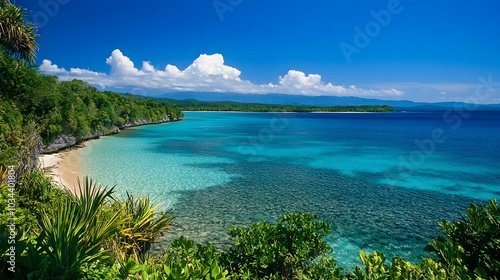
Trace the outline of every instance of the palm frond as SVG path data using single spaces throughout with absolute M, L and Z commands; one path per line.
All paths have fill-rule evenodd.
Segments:
M 8 171 L 7 168 L 2 167 L 4 166 L 0 166 L 0 184 L 3 183 L 7 176 Z
M 26 16 L 26 10 L 5 0 L 0 2 L 0 48 L 7 53 L 7 54 L 28 62 L 34 62 L 38 48 L 38 45 L 35 40 L 37 36 L 36 31 L 36 27 L 27 21 L 25 20 Z
M 141 196 L 136 198 L 131 194 L 127 192 L 127 199 L 123 202 L 117 202 L 124 218 L 121 226 L 121 230 L 117 238 L 118 245 L 114 247 L 124 250 L 116 255 L 122 255 L 126 259 L 131 255 L 136 261 L 144 259 L 152 244 L 170 228 L 174 218 L 170 216 L 170 211 L 155 211 L 160 205 L 153 205 L 148 196 Z
M 49 276 L 54 276 L 54 273 L 68 277 L 77 277 L 81 266 L 85 263 L 90 263 L 98 259 L 103 259 L 110 255 L 102 248 L 106 240 L 115 235 L 118 231 L 118 223 L 119 213 L 115 213 L 113 216 L 109 217 L 104 214 L 103 206 L 107 204 L 111 198 L 114 188 L 109 189 L 100 186 L 93 182 L 90 178 L 86 177 L 83 182 L 78 184 L 79 188 L 78 195 L 74 194 L 69 194 L 70 198 L 61 204 L 54 215 L 44 214 L 39 224 L 41 230 L 38 239 L 40 246 L 39 250 L 46 254 L 50 265 L 50 273 L 47 272 Z

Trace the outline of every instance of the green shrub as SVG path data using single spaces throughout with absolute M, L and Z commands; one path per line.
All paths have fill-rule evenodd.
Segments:
M 448 266 L 455 266 L 459 267 L 464 266 L 472 273 L 474 277 L 480 276 L 486 278 L 500 277 L 500 210 L 497 200 L 490 200 L 487 205 L 481 204 L 472 204 L 466 210 L 466 215 L 462 215 L 460 221 L 454 222 L 450 222 L 445 220 L 439 223 L 446 236 L 441 236 L 429 243 L 427 249 L 436 252 L 441 262 Z
M 381 253 L 377 251 L 367 255 L 364 251 L 360 251 L 360 257 L 363 267 L 358 265 L 353 272 L 347 275 L 347 279 L 358 280 L 384 279 L 399 280 L 419 280 L 430 279 L 434 280 L 443 279 L 458 279 L 462 280 L 473 279 L 482 279 L 479 277 L 472 278 L 469 274 L 467 268 L 464 266 L 448 266 L 440 262 L 435 261 L 431 259 L 424 258 L 420 264 L 415 264 L 395 256 L 390 264 L 386 262 L 386 257 Z
M 38 219 L 41 219 L 43 213 L 52 213 L 64 199 L 68 197 L 62 188 L 56 187 L 50 178 L 45 176 L 44 172 L 41 170 L 33 170 L 27 172 L 22 178 L 17 185 L 17 189 L 19 197 L 19 207 L 26 209 Z
M 359 265 L 355 267 L 354 276 L 356 277 L 352 278 L 358 280 L 371 279 L 387 279 L 390 274 L 390 265 L 385 264 L 386 258 L 383 254 L 377 251 L 374 252 L 374 253 L 367 255 L 364 251 L 360 250 L 359 255 L 364 267 L 362 270 Z
M 172 247 L 163 256 L 151 256 L 141 261 L 134 260 L 132 255 L 127 261 L 118 261 L 111 265 L 101 263 L 85 264 L 82 268 L 82 279 L 141 279 L 194 280 L 198 279 L 229 280 L 228 271 L 220 265 L 220 254 L 209 244 L 203 245 L 194 243 L 194 241 L 181 237 L 172 242 Z
M 194 241 L 181 237 L 172 242 L 172 248 L 167 253 L 167 259 L 164 268 L 166 279 L 173 280 L 216 279 L 218 280 L 229 279 L 227 270 L 221 265 L 220 255 L 211 244 L 195 244 Z
M 0 96 L 0 166 L 6 166 L 10 164 L 17 164 L 15 157 L 18 152 L 19 154 L 19 148 L 22 143 L 23 139 L 22 128 L 22 116 L 18 109 L 10 102 L 5 101 Z
M 229 230 L 229 234 L 235 238 L 235 242 L 226 257 L 227 262 L 231 272 L 242 277 L 246 276 L 255 279 L 292 279 L 306 277 L 313 279 L 336 279 L 339 274 L 339 269 L 335 268 L 335 261 L 326 255 L 332 252 L 331 247 L 323 239 L 331 230 L 331 224 L 317 220 L 315 215 L 310 214 L 292 213 L 285 216 L 274 224 L 266 222 L 259 222 L 247 228 L 236 227 Z

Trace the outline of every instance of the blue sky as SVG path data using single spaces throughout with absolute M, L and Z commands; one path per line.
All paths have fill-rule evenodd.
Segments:
M 422 0 L 334 1 L 193 0 L 143 1 L 50 0 L 32 1 L 23 0 L 16 3 L 30 10 L 28 18 L 39 25 L 39 50 L 37 60 L 42 72 L 59 76 L 61 80 L 77 78 L 87 81 L 101 88 L 152 95 L 175 91 L 228 92 L 265 94 L 270 92 L 309 95 L 355 96 L 396 100 L 401 99 L 419 101 L 469 101 L 474 99 L 481 103 L 500 103 L 500 1 L 426 1 Z M 477 89 L 489 90 L 478 95 Z

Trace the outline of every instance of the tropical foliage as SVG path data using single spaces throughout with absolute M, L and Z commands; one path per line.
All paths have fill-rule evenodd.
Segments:
M 79 192 L 75 194 L 69 192 L 67 197 L 52 215 L 44 214 L 39 221 L 38 225 L 40 230 L 36 239 L 36 244 L 39 255 L 43 257 L 40 270 L 33 273 L 38 279 L 74 279 L 80 276 L 82 264 L 104 259 L 109 256 L 109 252 L 103 249 L 104 242 L 117 233 L 119 213 L 109 217 L 103 210 L 111 197 L 113 189 L 102 188 L 86 178 L 83 184 L 79 184 Z
M 441 236 L 431 242 L 428 248 L 432 251 L 436 252 L 441 262 L 449 266 L 465 266 L 468 271 L 484 278 L 500 277 L 500 210 L 497 201 L 490 201 L 485 205 L 479 205 L 473 204 L 466 210 L 466 214 L 462 216 L 460 221 L 449 223 L 451 222 L 445 220 L 439 223 L 446 236 Z
M 121 217 L 119 226 L 120 230 L 113 242 L 112 247 L 115 248 L 115 254 L 121 260 L 128 260 L 131 256 L 134 261 L 144 260 L 146 257 L 146 253 L 150 250 L 152 243 L 162 236 L 170 227 L 173 219 L 170 215 L 169 211 L 162 212 L 156 210 L 160 205 L 153 206 L 148 196 L 141 196 L 136 198 L 131 194 L 127 192 L 127 197 L 124 202 L 116 200 L 112 208 L 112 212 L 121 213 Z
M 102 92 L 85 82 L 77 80 L 58 82 L 57 77 L 40 75 L 34 67 L 23 64 L 18 64 L 14 59 L 2 54 L 3 58 L 0 62 L 0 106 L 4 107 L 5 111 L 0 117 L 0 124 L 5 123 L 18 126 L 30 120 L 34 120 L 45 143 L 61 135 L 73 136 L 83 140 L 94 135 L 105 134 L 134 122 L 157 122 L 168 118 L 172 120 L 182 118 L 182 112 L 173 105 L 168 103 L 144 98 L 136 98 L 130 95 L 126 96 L 112 92 Z M 9 132 L 8 125 L 3 124 Z M 11 134 L 2 136 L 7 138 Z
M 315 220 L 316 216 L 310 214 L 292 213 L 285 216 L 274 224 L 266 222 L 259 222 L 248 228 L 235 227 L 229 230 L 229 235 L 235 238 L 234 245 L 227 255 L 226 260 L 230 269 L 233 274 L 252 279 L 297 279 L 307 277 L 317 278 L 322 277 L 332 279 L 339 276 L 339 269 L 335 269 L 335 260 L 327 255 L 333 252 L 331 248 L 323 239 L 331 230 L 332 225 L 319 220 Z
M 0 0 L 0 50 L 8 54 L 28 62 L 34 62 L 35 58 L 35 53 L 38 48 L 38 46 L 35 40 L 36 38 L 35 26 L 25 20 L 26 11 L 20 7 L 13 4 L 6 0 Z

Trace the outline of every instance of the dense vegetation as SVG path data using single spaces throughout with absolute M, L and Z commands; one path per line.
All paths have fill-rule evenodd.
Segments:
M 253 103 L 240 103 L 228 101 L 219 101 L 211 102 L 194 100 L 194 99 L 185 100 L 163 99 L 175 105 L 184 111 L 232 111 L 255 112 L 394 112 L 393 108 L 387 105 L 383 105 L 371 106 L 367 105 L 355 106 L 313 106 L 265 104 Z
M 47 144 L 60 135 L 73 136 L 79 141 L 99 135 L 106 134 L 136 122 L 156 122 L 183 118 L 183 113 L 172 104 L 164 102 L 159 102 L 153 99 L 137 98 L 112 92 L 102 92 L 85 82 L 77 80 L 58 82 L 57 77 L 39 74 L 34 66 L 23 63 L 2 53 L 0 57 L 0 146 L 2 152 L 0 159 L 2 165 L 16 163 L 20 160 L 14 159 L 21 149 L 28 147 L 34 148 L 35 143 L 27 145 L 26 138 L 35 138 L 39 134 L 43 140 L 43 144 Z
M 248 227 L 235 227 L 229 230 L 233 243 L 220 252 L 210 244 L 199 244 L 182 237 L 171 242 L 171 247 L 159 255 L 150 255 L 150 247 L 169 229 L 173 219 L 169 212 L 161 212 L 144 196 L 135 197 L 129 194 L 123 201 L 114 197 L 114 188 L 102 187 L 87 177 L 79 182 L 79 192 L 71 193 L 53 182 L 40 170 L 34 157 L 43 146 L 41 134 L 45 143 L 62 134 L 84 139 L 94 134 L 105 133 L 131 122 L 142 120 L 153 122 L 166 118 L 182 118 L 182 113 L 168 102 L 125 96 L 110 92 L 100 92 L 83 81 L 58 82 L 56 77 L 40 75 L 32 64 L 36 47 L 34 29 L 23 20 L 24 11 L 5 0 L 0 1 L 0 131 L 0 279 L 15 279 L 497 279 L 500 274 L 500 210 L 496 200 L 484 205 L 471 204 L 459 222 L 444 221 L 440 223 L 445 234 L 429 242 L 427 249 L 435 253 L 435 259 L 423 259 L 421 263 L 414 264 L 397 257 L 388 262 L 383 254 L 376 251 L 370 254 L 360 251 L 360 263 L 352 272 L 336 266 L 333 249 L 324 240 L 333 226 L 308 213 L 290 213 L 273 223 L 260 222 Z M 269 106 L 252 104 L 257 111 L 259 106 Z
M 84 138 L 97 131 L 105 131 L 117 127 L 122 127 L 128 122 L 143 120 L 155 122 L 168 117 L 174 118 L 182 118 L 182 112 L 171 104 L 150 99 L 135 98 L 131 96 L 126 96 L 112 92 L 100 92 L 94 87 L 85 82 L 77 80 L 58 82 L 57 77 L 41 75 L 37 72 L 35 67 L 26 65 L 3 54 L 0 61 L 1 82 L 0 87 L 0 97 L 4 100 L 2 106 L 10 106 L 7 110 L 19 112 L 24 118 L 33 120 L 40 125 L 40 131 L 43 138 L 48 141 L 61 134 L 71 135 Z

